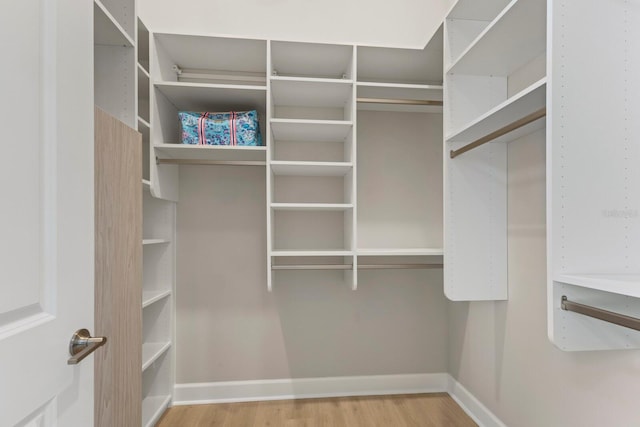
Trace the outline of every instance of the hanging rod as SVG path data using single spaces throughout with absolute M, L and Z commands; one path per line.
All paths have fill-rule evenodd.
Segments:
M 263 161 L 235 161 L 213 160 L 202 160 L 180 159 L 160 159 L 156 158 L 156 163 L 159 165 L 163 164 L 186 165 L 220 165 L 243 166 L 265 166 L 267 162 Z
M 304 265 L 272 265 L 272 270 L 349 270 L 353 269 L 353 264 L 308 264 Z M 357 269 L 431 269 L 442 268 L 443 264 L 359 264 Z
M 450 158 L 454 158 L 466 152 L 478 147 L 499 137 L 509 133 L 537 120 L 546 116 L 546 107 L 538 110 L 495 131 L 468 144 L 456 150 L 450 150 Z
M 561 301 L 561 308 L 566 311 L 570 311 L 618 325 L 635 330 L 640 331 L 640 319 L 625 315 L 586 305 L 567 300 L 567 296 L 562 296 Z
M 357 98 L 358 103 L 385 104 L 406 105 L 429 106 L 442 106 L 444 101 L 438 100 L 428 100 L 406 99 L 400 99 L 378 98 Z

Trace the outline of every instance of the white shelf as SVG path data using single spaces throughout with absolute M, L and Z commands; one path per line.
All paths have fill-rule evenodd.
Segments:
M 357 82 L 385 82 L 405 84 L 438 84 L 442 83 L 443 56 L 442 52 L 443 44 L 443 31 L 441 26 L 435 33 L 424 49 L 410 49 L 357 46 Z
M 266 81 L 266 58 L 267 48 L 265 40 L 233 38 L 229 37 L 215 37 L 173 34 L 153 33 L 155 44 L 159 47 L 156 52 L 160 63 L 169 66 L 161 67 L 157 70 L 164 76 L 164 80 L 171 80 L 169 76 L 175 77 L 175 72 L 170 68 L 174 64 L 178 64 L 182 69 L 187 71 L 192 70 L 209 71 L 215 74 L 219 72 L 227 75 L 261 77 Z
M 357 256 L 440 256 L 444 255 L 444 250 L 441 248 L 381 248 L 369 249 L 366 248 L 362 249 L 357 249 Z
M 144 67 L 141 63 L 137 62 L 138 73 L 143 75 L 148 79 L 150 79 L 150 75 L 148 71 Z
M 348 137 L 353 127 L 353 121 L 321 120 L 282 119 L 271 119 L 271 130 L 275 141 L 291 141 L 300 142 L 304 141 L 317 142 L 342 142 Z
M 266 86 L 238 85 L 174 82 L 155 82 L 154 86 L 179 110 L 200 111 L 227 111 L 232 110 L 243 111 L 255 109 L 260 110 L 265 110 L 266 102 Z
M 453 74 L 466 74 L 491 76 L 509 76 L 516 70 L 544 52 L 546 47 L 546 2 L 538 0 L 513 0 L 452 64 L 446 72 Z
M 161 356 L 171 347 L 171 342 L 165 342 L 163 343 L 146 343 L 142 345 L 142 370 L 143 372 L 148 368 Z
M 143 399 L 142 406 L 142 427 L 153 427 L 168 406 L 171 401 L 171 395 L 167 396 L 150 396 Z
M 470 142 L 489 134 L 501 128 L 538 110 L 545 107 L 546 103 L 546 77 L 529 86 L 529 87 L 500 104 L 465 126 L 461 129 L 450 134 L 446 139 L 449 142 Z M 545 120 L 539 120 L 493 141 L 498 142 L 503 139 L 507 138 L 511 140 L 540 128 L 544 126 Z
M 555 277 L 554 281 L 596 290 L 634 297 L 640 299 L 640 274 L 617 275 L 615 274 L 566 274 Z
M 203 145 L 173 144 L 161 144 L 154 146 L 157 157 L 161 159 L 201 160 L 240 161 L 265 161 L 266 155 L 266 146 L 225 146 Z
M 337 45 L 314 43 L 271 41 L 271 49 L 272 71 L 282 76 L 307 76 L 338 78 L 350 73 L 352 61 L 353 45 Z
M 151 182 L 149 180 L 143 179 L 142 180 L 142 185 L 143 189 L 149 191 L 151 186 Z
M 353 84 L 353 80 L 328 79 L 306 78 L 276 77 L 271 77 L 271 91 L 274 105 L 279 106 L 327 107 L 335 107 L 344 108 L 347 104 L 351 96 Z
M 271 168 L 275 175 L 304 176 L 344 176 L 353 169 L 353 163 L 347 162 L 311 162 L 289 161 L 271 161 Z
M 147 129 L 147 130 L 150 129 L 150 125 L 148 121 L 147 121 L 143 118 L 139 116 L 138 116 L 137 120 L 139 125 L 138 127 L 139 131 L 141 127 L 143 127 Z
M 144 308 L 153 304 L 171 295 L 171 290 L 162 290 L 158 291 L 143 291 L 142 302 L 142 307 Z
M 354 205 L 352 204 L 344 204 L 322 203 L 271 203 L 271 209 L 275 210 L 288 211 L 343 211 L 353 209 Z
M 274 250 L 270 253 L 272 257 L 319 257 L 342 256 L 353 256 L 355 252 L 346 250 L 342 250 L 336 249 L 338 250 Z
M 171 242 L 169 240 L 161 239 L 143 239 L 143 245 L 150 245 L 163 244 L 167 244 Z
M 131 47 L 135 46 L 133 40 L 102 3 L 100 0 L 94 0 L 94 45 L 101 45 L 118 46 Z

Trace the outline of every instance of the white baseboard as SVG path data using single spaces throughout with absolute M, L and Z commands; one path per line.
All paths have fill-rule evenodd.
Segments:
M 449 381 L 448 392 L 450 395 L 458 404 L 480 427 L 507 427 L 503 422 L 462 385 L 456 381 L 453 377 L 449 376 Z
M 176 384 L 174 391 L 174 405 L 238 402 L 333 397 L 403 394 L 446 392 L 449 384 L 449 375 L 444 373 L 430 374 L 389 375 L 346 377 L 337 377 L 246 381 Z
M 370 376 L 287 379 L 176 384 L 174 390 L 173 405 L 183 405 L 240 402 L 298 399 L 332 397 L 384 395 L 447 392 L 480 427 L 506 427 L 498 418 L 466 389 L 447 373 L 429 374 L 386 375 Z

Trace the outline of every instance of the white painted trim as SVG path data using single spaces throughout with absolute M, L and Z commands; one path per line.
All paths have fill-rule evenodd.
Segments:
M 451 377 L 445 373 L 427 374 L 387 375 L 346 377 L 336 377 L 245 381 L 175 384 L 173 406 L 180 405 L 257 401 L 336 397 L 426 393 L 447 392 Z
M 448 393 L 469 416 L 481 427 L 508 427 L 483 404 L 461 384 L 449 375 Z
M 505 427 L 507 426 L 463 386 L 447 373 L 436 373 L 432 374 L 418 374 L 363 376 L 262 380 L 175 384 L 173 406 L 200 404 L 265 401 L 335 397 L 430 393 L 447 392 L 480 427 Z

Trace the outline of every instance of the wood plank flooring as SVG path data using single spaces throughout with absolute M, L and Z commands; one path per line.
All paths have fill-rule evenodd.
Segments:
M 435 393 L 433 394 L 420 394 L 385 396 L 312 399 L 221 404 L 178 406 L 169 409 L 160 420 L 156 427 L 332 427 L 464 427 L 476 425 L 447 393 Z

